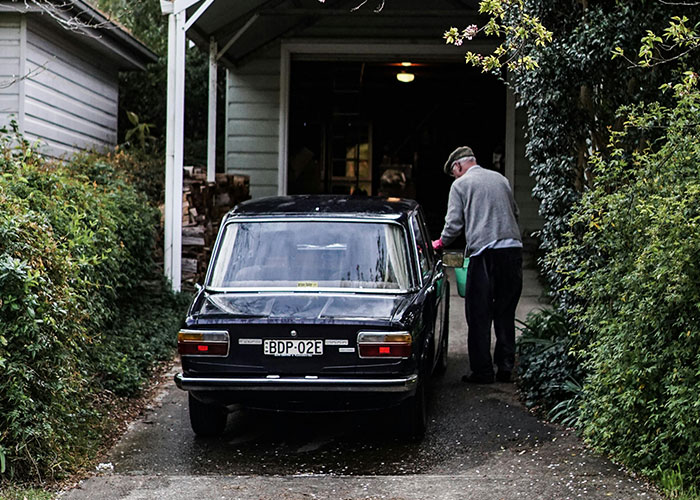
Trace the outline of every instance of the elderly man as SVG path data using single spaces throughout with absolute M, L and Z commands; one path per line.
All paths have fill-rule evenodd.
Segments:
M 468 349 L 471 374 L 461 377 L 466 382 L 486 384 L 494 383 L 494 362 L 498 369 L 495 379 L 501 382 L 510 382 L 514 364 L 515 346 L 515 312 L 522 289 L 522 241 L 517 221 L 518 209 L 508 182 L 501 174 L 480 167 L 471 148 L 464 146 L 453 151 L 444 165 L 445 173 L 455 178 L 450 190 L 444 228 L 439 239 L 432 242 L 436 251 L 451 243 L 463 230 L 466 238 L 465 256 L 469 258 L 465 299 L 465 309 L 468 328 Z M 491 355 L 491 328 L 492 322 L 496 336 L 496 342 L 493 361 Z

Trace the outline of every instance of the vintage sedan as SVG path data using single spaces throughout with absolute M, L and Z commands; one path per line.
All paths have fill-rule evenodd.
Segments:
M 191 426 L 197 435 L 210 436 L 224 432 L 228 410 L 233 406 L 292 411 L 336 411 L 398 407 L 399 427 L 409 436 L 420 437 L 426 428 L 426 392 L 431 374 L 444 372 L 447 363 L 449 283 L 430 243 L 422 210 L 416 202 L 403 199 L 325 196 L 292 196 L 261 199 L 242 203 L 226 215 L 221 226 L 204 285 L 195 296 L 177 340 L 183 371 L 174 378 L 179 388 L 188 391 Z

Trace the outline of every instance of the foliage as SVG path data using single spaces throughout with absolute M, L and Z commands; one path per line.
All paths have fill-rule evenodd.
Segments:
M 467 56 L 468 61 L 479 66 L 485 71 L 500 71 L 505 64 L 509 68 L 508 81 L 518 97 L 518 105 L 526 109 L 528 120 L 528 141 L 526 151 L 536 183 L 533 194 L 539 201 L 544 224 L 539 236 L 543 250 L 548 253 L 562 244 L 562 236 L 568 229 L 568 218 L 573 206 L 592 181 L 587 159 L 595 152 L 605 153 L 609 130 L 619 130 L 621 123 L 616 112 L 620 105 L 658 99 L 658 86 L 671 78 L 673 68 L 660 67 L 651 72 L 630 64 L 622 58 L 611 59 L 612 51 L 635 52 L 648 30 L 661 30 L 669 17 L 683 12 L 684 6 L 652 2 L 591 0 L 583 2 L 576 0 L 489 0 L 480 2 L 480 12 L 491 16 L 485 26 L 479 29 L 484 35 L 503 34 L 504 41 L 491 56 Z M 542 273 L 555 293 L 555 301 L 564 309 L 569 307 L 569 297 L 562 291 L 559 274 L 545 262 Z
M 120 394 L 135 394 L 156 357 L 167 359 L 183 305 L 162 287 L 148 293 L 140 283 L 153 274 L 153 240 L 159 213 L 111 162 L 114 158 L 87 154 L 68 164 L 46 162 L 20 137 L 2 135 L 0 153 L 0 356 L 0 447 L 6 468 L 3 478 L 38 481 L 58 477 L 80 465 L 98 445 L 106 411 L 106 388 Z
M 54 494 L 48 491 L 41 490 L 30 488 L 31 489 L 11 487 L 4 487 L 0 486 L 0 498 L 4 500 L 52 500 L 55 496 Z
M 488 36 L 500 37 L 503 41 L 492 54 L 484 55 L 470 51 L 466 52 L 466 63 L 479 67 L 486 71 L 494 71 L 499 70 L 505 66 L 509 71 L 523 70 L 532 70 L 539 67 L 534 48 L 543 47 L 551 43 L 553 34 L 541 22 L 538 16 L 530 13 L 530 4 L 524 0 L 482 0 L 479 6 L 479 14 L 488 14 L 489 18 L 485 25 L 480 28 L 473 25 L 461 31 L 453 27 L 444 34 L 447 43 L 461 45 L 466 40 L 471 40 L 481 31 Z
M 554 309 L 546 309 L 530 313 L 520 329 L 521 333 L 516 344 L 518 362 L 517 367 L 517 383 L 521 398 L 528 408 L 535 409 L 541 414 L 547 414 L 559 403 L 568 399 L 572 393 L 571 386 L 565 382 L 569 380 L 581 380 L 583 376 L 580 364 L 570 353 L 571 341 L 569 334 L 570 328 L 566 315 Z
M 573 216 L 573 231 L 567 235 L 566 243 L 551 258 L 561 269 L 567 291 L 573 295 L 578 305 L 572 311 L 587 334 L 579 349 L 589 375 L 584 384 L 579 420 L 580 430 L 590 442 L 650 475 L 658 475 L 658 471 L 677 470 L 697 488 L 700 475 L 700 404 L 696 396 L 700 391 L 700 278 L 700 152 L 700 94 L 692 77 L 676 88 L 677 105 L 670 107 L 654 104 L 628 107 L 625 128 L 612 136 L 609 153 L 593 157 L 595 184 L 583 197 Z
M 666 471 L 661 471 L 659 468 L 659 482 L 669 498 L 677 500 L 700 500 L 700 491 L 694 486 L 688 486 L 686 479 L 679 469 Z
M 489 28 L 447 31 L 447 43 L 458 43 L 480 32 L 505 35 L 505 41 L 490 58 L 467 55 L 467 60 L 487 71 L 497 71 L 508 61 L 509 81 L 528 113 L 528 153 L 545 222 L 540 238 L 548 257 L 542 261 L 544 274 L 552 288 L 556 307 L 566 313 L 569 331 L 550 344 L 569 359 L 584 361 L 583 387 L 570 378 L 571 396 L 554 406 L 554 413 L 577 425 L 590 442 L 633 467 L 667 483 L 671 481 L 690 491 L 697 486 L 700 424 L 700 407 L 694 397 L 700 389 L 698 366 L 698 242 L 698 105 L 697 74 L 692 68 L 700 46 L 699 25 L 687 15 L 698 15 L 693 2 L 614 1 L 482 0 L 481 11 L 490 15 Z M 566 369 L 557 374 L 559 384 L 529 376 L 527 371 L 547 355 L 544 349 L 535 357 L 525 349 L 525 384 L 540 384 L 528 397 L 555 395 L 552 387 L 564 387 Z M 551 41 L 543 37 L 545 25 L 552 30 Z M 550 373 L 550 365 L 541 362 L 542 373 Z
M 641 40 L 641 45 L 637 54 L 638 60 L 634 61 L 626 56 L 624 50 L 620 47 L 616 47 L 614 51 L 614 57 L 623 56 L 628 62 L 644 67 L 650 67 L 662 64 L 667 64 L 672 61 L 678 61 L 682 59 L 700 46 L 700 33 L 697 26 L 693 27 L 688 25 L 689 19 L 685 16 L 673 16 L 661 36 L 648 29 L 646 34 Z
M 148 66 L 146 72 L 125 72 L 120 75 L 120 107 L 119 134 L 120 140 L 129 141 L 135 133 L 153 137 L 152 146 L 159 152 L 164 151 L 167 111 L 167 62 L 168 18 L 161 13 L 159 1 L 135 2 L 131 0 L 95 0 L 96 5 L 115 18 L 154 51 L 159 60 Z M 184 164 L 206 164 L 207 140 L 208 84 L 208 52 L 196 47 L 188 47 L 186 51 L 185 98 L 185 129 Z M 225 72 L 219 72 L 217 106 L 219 110 L 225 109 Z M 225 113 L 217 113 L 218 129 L 223 130 Z M 216 149 L 223 150 L 223 135 L 219 134 L 220 139 Z M 138 115 L 138 125 L 132 122 L 129 113 Z M 126 136 L 138 126 L 139 131 Z M 224 155 L 217 155 L 222 165 Z M 143 124 L 148 124 L 148 130 L 143 130 Z
M 127 144 L 135 144 L 140 150 L 145 151 L 155 145 L 156 138 L 151 135 L 151 130 L 154 125 L 150 123 L 145 123 L 141 122 L 137 114 L 130 111 L 126 111 L 127 117 L 133 128 L 127 130 L 124 138 Z
M 176 333 L 191 298 L 186 294 L 174 295 L 165 291 L 167 284 L 163 280 L 155 290 L 137 289 L 138 297 L 120 308 L 120 321 L 114 323 L 105 331 L 98 363 L 100 368 L 96 375 L 99 379 L 101 387 L 119 396 L 129 397 L 138 395 L 145 383 L 149 381 L 155 362 L 168 360 L 172 358 L 176 344 Z
M 164 179 L 165 173 L 163 158 L 139 149 L 126 148 L 119 146 L 114 151 L 104 154 L 81 154 L 73 157 L 72 163 L 90 175 L 99 175 L 99 172 L 92 170 L 99 170 L 99 165 L 106 166 L 109 172 L 112 168 L 127 184 L 134 187 L 137 191 L 145 194 L 150 205 L 157 207 L 164 202 Z

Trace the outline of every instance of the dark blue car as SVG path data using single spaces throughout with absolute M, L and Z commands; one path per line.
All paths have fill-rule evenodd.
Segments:
M 189 392 L 190 421 L 195 434 L 209 436 L 223 433 L 231 405 L 275 410 L 336 411 L 398 407 L 401 427 L 409 436 L 421 437 L 426 427 L 426 391 L 430 375 L 446 370 L 448 334 L 448 284 L 441 262 L 433 252 L 420 206 L 412 200 L 329 196 L 289 196 L 249 201 L 238 206 L 223 219 L 205 282 L 194 299 L 177 340 L 183 371 L 175 377 L 178 387 Z

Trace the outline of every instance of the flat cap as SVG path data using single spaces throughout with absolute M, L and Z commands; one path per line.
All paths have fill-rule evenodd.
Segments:
M 459 160 L 462 158 L 470 156 L 474 156 L 473 150 L 467 146 L 463 146 L 457 148 L 450 154 L 445 163 L 443 168 L 445 173 L 450 176 L 451 172 L 451 167 L 454 162 Z

